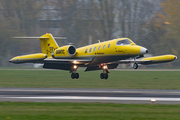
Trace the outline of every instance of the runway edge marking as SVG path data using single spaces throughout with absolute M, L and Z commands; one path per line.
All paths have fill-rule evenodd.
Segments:
M 135 101 L 150 101 L 151 99 L 155 99 L 157 101 L 180 101 L 180 98 L 164 98 L 148 97 L 87 97 L 71 96 L 53 96 L 55 97 L 51 96 L 48 96 L 44 97 L 0 97 L 3 98 L 20 99 L 54 99 L 59 100 L 57 99 L 62 100 L 62 99 L 73 100 L 120 100 Z

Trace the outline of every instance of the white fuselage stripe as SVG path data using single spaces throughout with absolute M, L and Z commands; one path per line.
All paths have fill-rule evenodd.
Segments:
M 52 38 L 58 47 L 59 47 L 57 43 L 52 34 L 50 34 Z

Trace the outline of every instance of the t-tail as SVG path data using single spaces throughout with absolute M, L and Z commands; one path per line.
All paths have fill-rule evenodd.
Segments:
M 51 57 L 52 52 L 55 52 L 53 51 L 60 47 L 58 45 L 57 43 L 52 35 L 53 34 L 48 33 L 44 35 L 43 35 L 39 38 L 41 46 L 41 49 L 42 53 L 46 54 L 48 56 L 46 57 Z
M 53 56 L 51 55 L 58 47 L 59 49 L 59 47 L 56 41 L 55 42 L 55 38 L 60 39 L 67 39 L 64 37 L 53 37 L 52 34 L 48 33 L 45 33 L 47 34 L 40 36 L 42 37 L 13 37 L 15 38 L 19 38 L 28 39 L 26 38 L 34 39 L 38 39 L 40 40 L 41 48 L 42 53 L 31 54 L 27 55 L 18 56 L 11 59 L 9 62 L 16 63 L 27 63 L 25 62 L 35 63 L 40 62 L 46 58 L 51 57 Z

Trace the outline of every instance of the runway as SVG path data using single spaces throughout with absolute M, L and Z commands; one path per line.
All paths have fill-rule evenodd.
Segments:
M 151 101 L 151 100 L 155 100 L 154 104 L 180 104 L 180 90 L 158 90 L 138 89 L 71 89 L 59 88 L 55 89 L 49 88 L 0 88 L 0 101 L 10 101 L 15 102 L 13 101 L 28 102 L 93 102 L 108 103 L 112 103 L 139 104 L 151 104 L 153 103 Z

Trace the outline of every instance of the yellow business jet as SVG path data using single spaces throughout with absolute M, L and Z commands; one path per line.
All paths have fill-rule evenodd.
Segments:
M 103 70 L 103 73 L 100 74 L 100 78 L 103 79 L 107 79 L 108 77 L 109 69 L 113 69 L 117 68 L 118 64 L 123 63 L 134 63 L 132 68 L 136 69 L 138 68 L 138 64 L 142 64 L 146 65 L 150 64 L 159 63 L 169 62 L 174 60 L 178 58 L 174 55 L 167 55 L 152 57 L 144 58 L 144 54 L 148 53 L 148 50 L 146 48 L 136 45 L 133 41 L 128 38 L 120 38 L 98 43 L 78 48 L 74 48 L 76 47 L 72 45 L 68 45 L 60 47 L 59 47 L 54 38 L 58 39 L 58 37 L 53 37 L 50 33 L 46 33 L 46 34 L 40 37 L 15 37 L 18 38 L 38 38 L 40 41 L 42 53 L 31 54 L 27 55 L 17 56 L 11 59 L 9 62 L 18 64 L 21 63 L 44 63 L 43 68 L 52 69 L 57 69 L 66 70 L 70 71 L 72 79 L 76 78 L 77 79 L 79 78 L 79 74 L 75 71 L 77 71 L 78 67 L 86 67 L 85 71 L 99 70 Z

